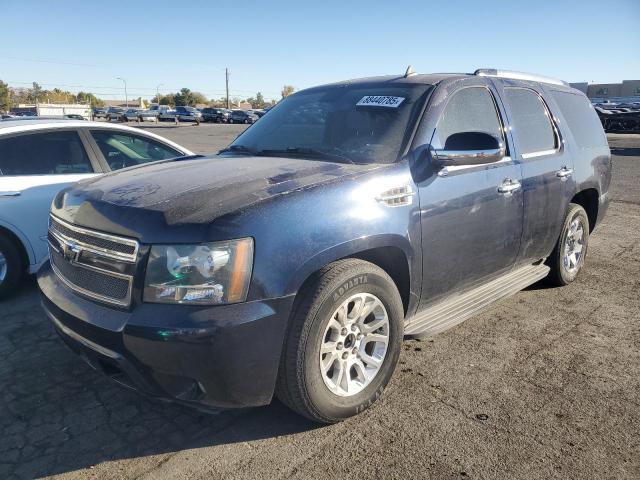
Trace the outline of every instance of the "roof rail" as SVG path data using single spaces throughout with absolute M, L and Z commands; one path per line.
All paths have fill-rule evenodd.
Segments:
M 484 76 L 489 76 L 502 78 L 506 78 L 538 82 L 559 85 L 569 86 L 569 84 L 562 80 L 544 76 L 515 71 L 493 69 L 487 68 L 482 68 L 475 71 L 473 75 Z

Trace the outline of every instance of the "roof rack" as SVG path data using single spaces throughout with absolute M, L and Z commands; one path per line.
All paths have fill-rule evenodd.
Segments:
M 538 82 L 558 85 L 569 86 L 569 84 L 562 80 L 544 76 L 515 71 L 493 69 L 489 68 L 483 68 L 475 70 L 474 75 L 483 76 L 490 76 L 495 77 Z

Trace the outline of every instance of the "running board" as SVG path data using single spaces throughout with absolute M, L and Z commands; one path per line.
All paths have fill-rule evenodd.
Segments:
M 465 293 L 452 296 L 418 313 L 408 321 L 405 327 L 405 335 L 417 337 L 428 337 L 442 332 L 459 324 L 483 310 L 499 300 L 512 295 L 547 276 L 550 268 L 543 264 L 525 266 L 502 276 Z

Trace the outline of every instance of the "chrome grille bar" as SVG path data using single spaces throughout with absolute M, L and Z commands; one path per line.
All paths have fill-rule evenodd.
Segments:
M 78 227 L 51 215 L 49 223 L 49 245 L 51 265 L 56 276 L 69 288 L 79 294 L 94 300 L 126 308 L 131 304 L 133 280 L 133 271 L 140 245 L 134 240 Z M 100 259 L 100 269 L 95 263 L 95 259 Z
M 72 225 L 58 218 L 51 215 L 49 225 L 49 232 L 59 241 L 71 241 L 81 247 L 85 250 L 102 256 L 131 263 L 135 263 L 139 247 L 138 241 L 90 230 Z

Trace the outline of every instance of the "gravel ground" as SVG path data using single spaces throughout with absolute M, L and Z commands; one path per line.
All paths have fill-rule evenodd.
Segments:
M 397 372 L 381 400 L 370 411 L 336 426 L 318 427 L 294 415 L 277 402 L 268 407 L 209 415 L 178 406 L 150 401 L 110 383 L 64 348 L 39 308 L 37 290 L 32 278 L 17 297 L 0 306 L 0 479 L 50 476 L 68 479 L 108 478 L 113 479 L 198 478 L 206 479 L 343 478 L 531 478 L 628 479 L 640 477 L 640 295 L 640 135 L 610 135 L 614 157 L 613 199 L 607 218 L 592 237 L 587 267 L 578 282 L 559 290 L 536 285 L 430 341 L 406 341 Z M 223 125 L 179 126 L 149 127 L 201 153 L 224 147 L 244 127 Z

